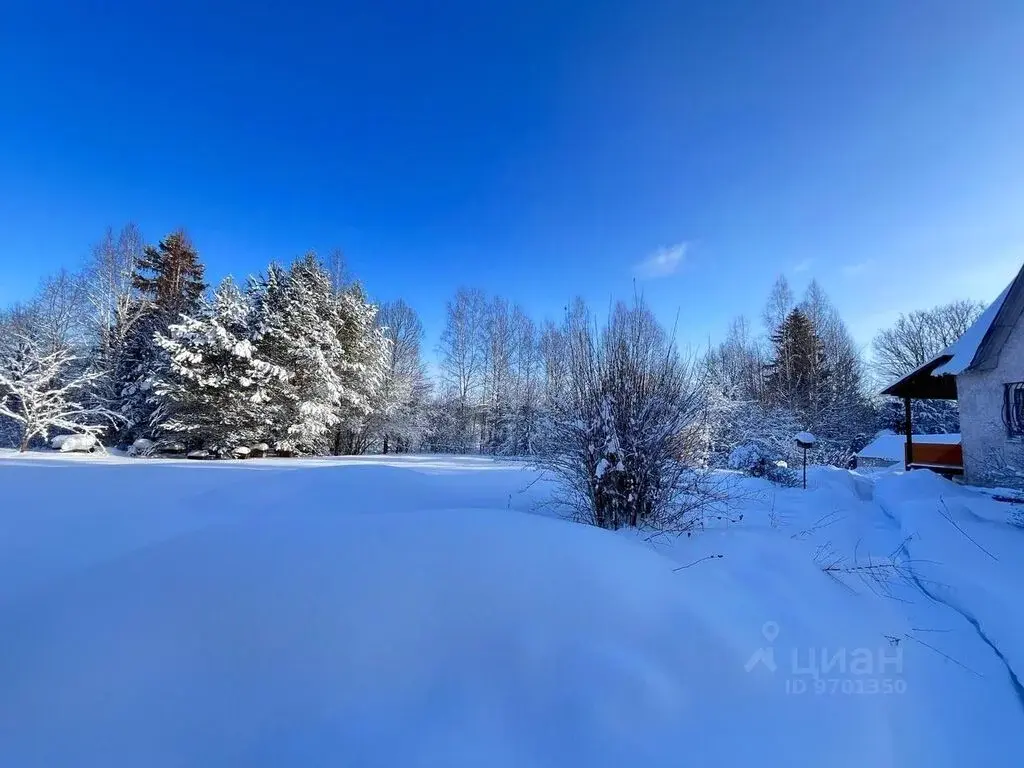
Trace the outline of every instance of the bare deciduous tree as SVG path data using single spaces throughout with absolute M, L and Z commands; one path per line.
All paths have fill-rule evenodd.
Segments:
M 377 408 L 372 418 L 380 435 L 382 452 L 387 454 L 392 446 L 397 450 L 407 450 L 422 430 L 423 403 L 430 389 L 421 355 L 423 332 L 422 323 L 414 310 L 403 299 L 381 305 L 377 318 L 389 343 L 385 365 L 386 371 Z
M 101 347 L 109 341 L 111 329 L 124 321 L 133 298 L 132 274 L 138 260 L 144 252 L 145 244 L 140 230 L 135 224 L 129 223 L 115 236 L 113 229 L 109 227 L 101 241 L 94 246 L 91 258 L 84 272 L 84 283 L 88 300 L 92 307 L 93 334 Z
M 101 375 L 97 372 L 75 370 L 76 357 L 67 346 L 49 350 L 29 336 L 20 335 L 6 341 L 0 349 L 0 415 L 11 419 L 20 426 L 19 449 L 25 452 L 35 437 L 46 438 L 51 430 L 97 435 L 117 419 L 116 415 L 105 409 L 89 406 L 83 397 Z
M 513 347 L 514 341 L 511 315 L 508 301 L 501 297 L 495 297 L 487 304 L 483 332 L 483 380 L 484 386 L 483 409 L 483 448 L 489 452 L 500 452 L 500 446 L 507 440 L 509 427 Z
M 534 446 L 539 429 L 541 402 L 541 364 L 536 325 L 518 304 L 513 310 L 511 321 L 512 325 L 512 365 L 511 398 L 513 410 L 512 426 L 506 453 L 525 455 L 534 453 Z
M 568 367 L 566 357 L 566 338 L 564 330 L 549 320 L 545 323 L 538 342 L 538 350 L 542 368 L 543 394 L 545 403 L 553 402 L 558 394 L 565 390 Z
M 346 259 L 343 250 L 339 248 L 334 248 L 322 262 L 325 270 L 329 276 L 332 288 L 336 294 L 340 294 L 348 285 L 351 279 Z
M 447 304 L 447 318 L 438 349 L 440 360 L 440 372 L 443 383 L 451 394 L 457 409 L 458 439 L 461 445 L 453 446 L 467 451 L 472 448 L 473 412 L 482 394 L 485 369 L 484 335 L 487 313 L 487 303 L 483 293 L 479 290 L 462 288 Z
M 88 306 L 85 285 L 81 277 L 63 269 L 44 280 L 37 296 L 30 305 L 32 335 L 45 351 L 51 352 L 61 349 L 81 348 L 85 343 Z
M 794 305 L 794 298 L 793 293 L 785 276 L 780 275 L 774 283 L 762 314 L 765 329 L 769 335 L 775 332 L 780 326 Z
M 936 355 L 959 338 L 984 311 L 985 305 L 969 300 L 960 300 L 926 310 L 902 314 L 893 326 L 879 333 L 873 341 L 874 361 L 878 374 L 887 380 L 899 379 L 929 361 Z

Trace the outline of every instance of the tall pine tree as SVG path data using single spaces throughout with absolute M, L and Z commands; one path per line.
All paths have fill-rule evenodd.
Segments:
M 176 323 L 184 316 L 199 315 L 201 300 L 205 291 L 204 268 L 194 247 L 185 233 L 179 230 L 170 234 L 156 246 L 147 246 L 135 265 L 132 275 L 132 283 L 137 295 L 130 313 L 133 321 L 124 341 L 124 349 L 117 364 L 116 378 L 119 398 L 118 410 L 126 424 L 120 437 L 124 443 L 152 433 L 151 417 L 157 404 L 153 390 L 154 383 L 166 370 L 169 358 L 155 340 L 158 334 L 167 336 L 171 325 Z
M 823 342 L 812 322 L 805 312 L 798 307 L 790 311 L 771 338 L 774 350 L 773 356 L 767 367 L 766 387 L 768 396 L 774 404 L 789 408 L 798 413 L 810 415 L 821 403 L 829 374 Z

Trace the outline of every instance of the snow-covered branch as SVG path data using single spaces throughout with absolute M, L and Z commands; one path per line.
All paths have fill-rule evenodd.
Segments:
M 117 421 L 119 416 L 105 408 L 90 405 L 86 396 L 103 374 L 95 371 L 80 371 L 75 368 L 76 357 L 67 347 L 60 347 L 46 352 L 31 336 L 19 334 L 4 343 L 0 351 L 0 414 L 16 422 L 20 428 L 19 449 L 26 451 L 35 437 L 47 438 L 52 430 L 83 434 L 98 435 Z

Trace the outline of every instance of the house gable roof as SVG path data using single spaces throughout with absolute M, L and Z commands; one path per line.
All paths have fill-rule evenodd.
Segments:
M 926 399 L 952 399 L 956 397 L 955 375 L 974 370 L 993 370 L 998 364 L 999 356 L 1007 340 L 1024 313 L 1024 265 L 1015 278 L 960 338 L 928 362 L 885 389 L 881 394 Z
M 998 366 L 1000 355 L 1014 328 L 1019 324 L 1024 311 L 1024 267 L 1022 267 L 1015 279 L 1004 292 L 1001 304 L 977 351 L 968 367 L 972 371 L 994 371 Z

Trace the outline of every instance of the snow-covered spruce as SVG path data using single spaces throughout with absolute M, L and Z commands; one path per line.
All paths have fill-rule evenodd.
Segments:
M 253 343 L 248 338 L 251 321 L 251 305 L 231 280 L 227 279 L 218 288 L 211 303 L 203 305 L 196 317 L 185 316 L 168 329 L 168 335 L 156 334 L 156 343 L 167 354 L 167 369 L 155 382 L 154 391 L 157 403 L 153 419 L 157 431 L 181 441 L 189 450 L 204 450 L 216 446 L 244 446 L 265 436 L 272 420 L 274 405 L 272 398 L 275 389 L 287 381 L 289 372 L 256 356 Z
M 288 271 L 272 264 L 265 275 L 251 284 L 253 320 L 252 333 L 255 355 L 289 374 L 270 388 L 266 440 L 279 452 L 298 453 L 359 452 L 362 421 L 372 412 L 371 395 L 381 384 L 388 341 L 375 323 L 376 307 L 367 301 L 357 284 L 336 292 L 327 273 L 311 254 L 293 264 Z
M 122 418 L 121 444 L 129 444 L 139 437 L 151 437 L 154 432 L 154 415 L 161 405 L 160 396 L 154 389 L 156 382 L 167 379 L 169 360 L 156 338 L 170 335 L 170 326 L 201 312 L 206 285 L 203 266 L 191 241 L 183 231 L 176 231 L 161 240 L 157 246 L 147 246 L 135 262 L 131 278 L 135 293 L 126 311 L 119 319 L 125 326 L 114 330 L 118 345 L 112 352 L 116 358 L 105 362 L 110 369 L 112 395 L 116 409 Z

